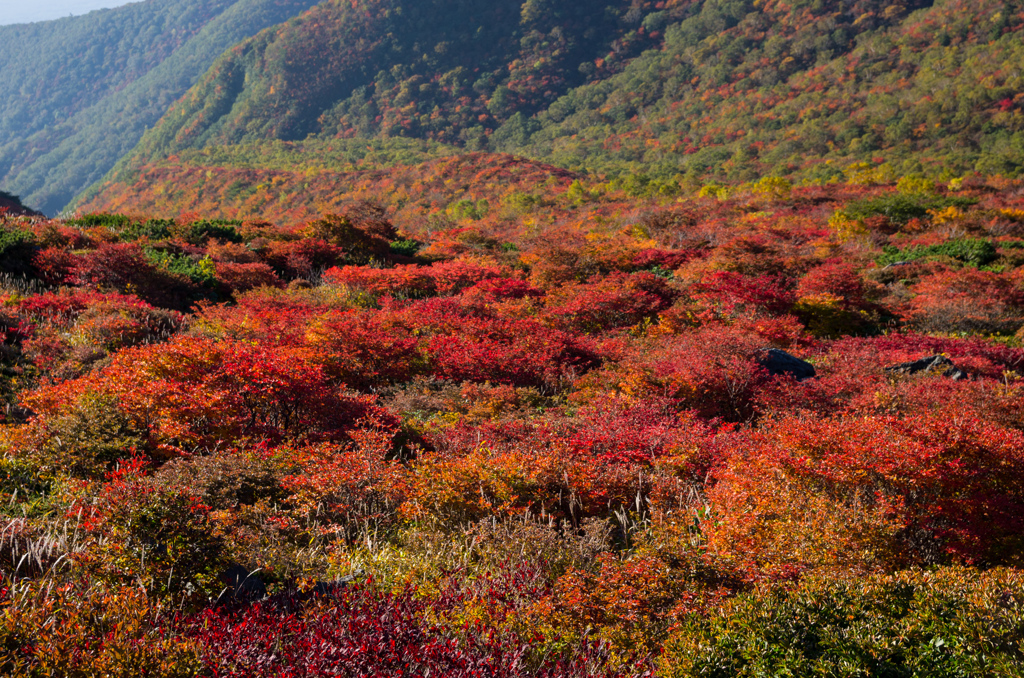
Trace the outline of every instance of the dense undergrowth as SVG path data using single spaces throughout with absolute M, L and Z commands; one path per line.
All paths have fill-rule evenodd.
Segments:
M 97 213 L 60 221 L 2 216 L 2 357 L 0 671 L 11 676 L 234 676 L 1019 675 L 1023 667 L 1024 450 L 1024 189 L 1019 182 L 972 177 L 943 184 L 912 178 L 887 183 L 878 172 L 853 183 L 795 187 L 780 179 L 700 189 L 586 184 L 566 174 L 533 186 L 493 181 L 485 197 L 424 185 L 412 209 L 382 188 L 388 207 L 356 201 L 286 227 L 195 212 L 171 219 Z

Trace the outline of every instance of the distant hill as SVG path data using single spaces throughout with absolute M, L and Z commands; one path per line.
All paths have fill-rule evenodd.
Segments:
M 629 62 L 621 73 L 574 90 L 530 121 L 530 134 L 516 151 L 569 167 L 616 172 L 624 166 L 662 175 L 678 173 L 737 181 L 775 173 L 820 180 L 842 178 L 850 163 L 888 163 L 896 174 L 959 175 L 971 172 L 1020 176 L 1024 171 L 1024 2 L 1017 0 L 943 0 L 928 2 L 731 0 L 690 4 L 701 10 L 675 24 L 658 11 L 645 18 L 642 25 L 665 33 L 663 46 Z
M 52 214 L 64 207 L 73 196 L 104 175 L 122 155 L 135 146 L 147 127 L 155 123 L 171 103 L 185 92 L 223 51 L 235 43 L 310 7 L 315 0 L 151 0 L 82 16 L 31 24 L 0 27 L 0 104 L 0 187 L 21 194 L 26 203 Z
M 188 148 L 269 140 L 302 140 L 310 134 L 341 138 L 382 136 L 424 138 L 469 147 L 485 144 L 487 135 L 514 117 L 539 113 L 562 95 L 594 76 L 585 67 L 614 49 L 631 57 L 658 43 L 633 32 L 629 0 L 581 0 L 571 3 L 511 0 L 328 0 L 304 16 L 246 41 L 227 52 L 142 142 L 139 153 L 171 153 Z
M 120 183 L 131 181 L 133 171 L 164 159 L 200 155 L 196 163 L 306 171 L 369 169 L 424 160 L 459 152 L 488 150 L 505 138 L 514 152 L 515 133 L 522 121 L 543 111 L 574 88 L 605 77 L 621 67 L 610 62 L 602 69 L 590 68 L 613 51 L 625 61 L 659 45 L 659 38 L 636 31 L 636 19 L 647 10 L 628 0 L 583 0 L 573 3 L 509 0 L 328 0 L 298 18 L 237 45 L 218 60 L 197 85 L 170 110 L 111 175 Z M 78 206 L 92 205 L 102 183 L 75 202 Z M 297 144 L 295 154 L 282 149 L 281 142 Z
M 203 167 L 206 178 L 237 168 L 307 172 L 367 170 L 471 151 L 512 153 L 572 170 L 672 185 L 744 180 L 772 174 L 813 181 L 843 180 L 868 171 L 895 176 L 917 174 L 949 178 L 973 172 L 1019 176 L 1024 168 L 1024 0 L 917 0 L 904 4 L 867 0 L 737 0 L 555 3 L 542 0 L 346 0 L 325 2 L 303 16 L 239 44 L 223 56 L 118 166 L 76 203 L 91 209 L 130 202 L 126 194 L 150 189 L 133 183 L 156 167 Z

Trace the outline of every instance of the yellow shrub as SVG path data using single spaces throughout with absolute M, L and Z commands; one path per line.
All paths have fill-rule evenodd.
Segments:
M 857 219 L 852 218 L 845 212 L 841 210 L 837 210 L 830 218 L 828 224 L 831 231 L 840 239 L 844 241 L 866 234 L 868 230 L 862 221 Z
M 790 195 L 792 188 L 792 184 L 786 179 L 779 177 L 772 177 L 763 177 L 752 185 L 752 190 L 756 193 L 774 199 L 785 199 Z

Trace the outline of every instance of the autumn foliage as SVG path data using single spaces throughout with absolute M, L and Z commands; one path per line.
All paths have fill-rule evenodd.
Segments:
M 167 222 L 99 214 L 76 222 L 5 216 L 0 226 L 33 255 L 30 270 L 3 279 L 0 499 L 3 508 L 0 667 L 14 675 L 328 675 L 339 665 L 357 676 L 383 671 L 505 676 L 741 675 L 746 668 L 805 676 L 832 666 L 826 646 L 870 673 L 879 661 L 928 664 L 947 642 L 957 666 L 976 667 L 982 654 L 1017 672 L 1024 495 L 1024 336 L 1022 195 L 1019 184 L 973 179 L 923 196 L 893 185 L 838 184 L 784 189 L 770 183 L 702 191 L 681 201 L 632 200 L 610 187 L 593 199 L 548 196 L 551 220 L 509 197 L 506 212 L 472 219 L 450 209 L 418 230 L 407 214 L 361 202 L 297 228 L 181 217 Z M 61 649 L 79 674 L 40 650 L 43 642 Z M 785 657 L 752 652 L 765 645 L 789 648 Z M 925 216 L 894 220 L 894 205 Z M 924 621 L 941 607 L 942 629 Z M 956 199 L 956 213 L 933 207 Z M 985 607 L 985 623 L 965 600 Z M 859 628 L 872 640 L 850 640 Z

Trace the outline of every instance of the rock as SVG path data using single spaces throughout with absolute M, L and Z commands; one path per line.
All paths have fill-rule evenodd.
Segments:
M 788 353 L 779 349 L 769 348 L 758 351 L 758 363 L 773 375 L 790 375 L 799 381 L 817 376 L 815 369 L 811 364 Z
M 265 585 L 255 572 L 251 572 L 246 568 L 238 564 L 234 564 L 222 573 L 219 578 L 226 588 L 219 598 L 223 600 L 227 599 L 246 600 L 257 600 L 265 598 L 267 594 Z
M 343 576 L 331 581 L 316 581 L 313 586 L 312 591 L 313 595 L 328 595 L 336 592 L 340 589 L 355 582 L 358 576 L 362 574 L 361 570 L 355 573 L 350 575 Z
M 942 355 L 933 355 L 913 361 L 890 366 L 883 368 L 887 373 L 894 374 L 910 375 L 920 373 L 940 373 L 944 376 L 958 381 L 969 378 L 969 374 L 959 368 L 948 358 Z

